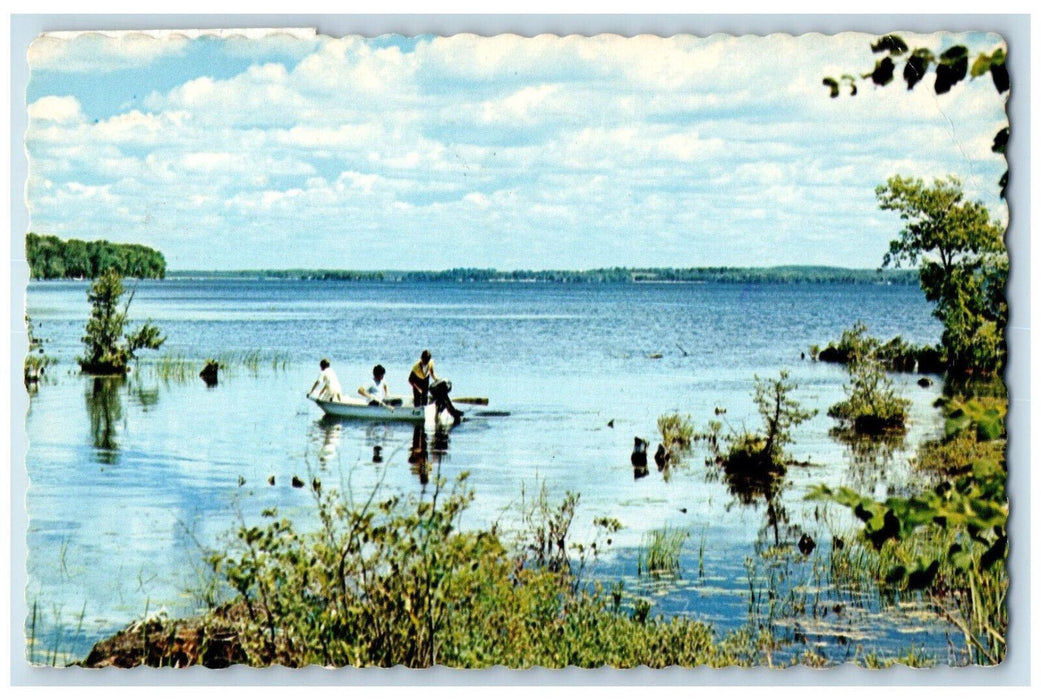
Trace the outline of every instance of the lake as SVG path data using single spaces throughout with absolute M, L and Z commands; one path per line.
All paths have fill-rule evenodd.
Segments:
M 208 578 L 203 556 L 240 522 L 257 522 L 264 508 L 275 507 L 301 524 L 312 522 L 312 496 L 290 480 L 318 478 L 363 500 L 373 491 L 419 496 L 428 493 L 437 474 L 451 480 L 464 470 L 476 495 L 464 525 L 517 527 L 522 507 L 544 488 L 552 503 L 571 491 L 581 495 L 572 530 L 576 542 L 591 541 L 597 516 L 616 517 L 624 527 L 583 575 L 652 601 L 652 614 L 685 615 L 711 622 L 719 635 L 750 623 L 769 624 L 794 655 L 808 648 L 836 663 L 869 651 L 894 657 L 915 649 L 946 663 L 964 663 L 951 652 L 948 637 L 959 638 L 912 603 L 890 608 L 859 592 L 836 589 L 821 572 L 833 535 L 855 527 L 849 512 L 802 498 L 816 484 L 849 485 L 879 497 L 916 490 L 923 482 L 906 463 L 916 444 L 939 433 L 938 383 L 923 389 L 913 374 L 893 377 L 912 405 L 910 429 L 904 444 L 865 455 L 831 436 L 827 408 L 844 396 L 845 369 L 809 360 L 809 346 L 833 340 L 859 319 L 878 337 L 936 344 L 942 331 L 918 287 L 832 284 L 716 284 L 386 283 L 227 279 L 175 279 L 135 283 L 130 318 L 157 322 L 169 339 L 158 353 L 143 352 L 139 366 L 124 383 L 81 376 L 75 362 L 89 309 L 86 282 L 32 282 L 26 306 L 48 355 L 58 360 L 31 399 L 26 418 L 29 528 L 26 595 L 35 663 L 83 656 L 98 639 L 160 609 L 173 618 L 202 610 Z M 657 417 L 667 413 L 688 414 L 699 431 L 718 418 L 734 429 L 761 425 L 752 400 L 754 377 L 775 378 L 785 368 L 799 385 L 793 397 L 819 414 L 795 430 L 794 460 L 771 501 L 732 489 L 698 449 L 681 465 L 637 479 L 629 458 L 635 435 L 657 444 Z M 348 395 L 370 378 L 373 363 L 384 364 L 391 393 L 408 393 L 407 374 L 423 348 L 431 349 L 438 374 L 453 380 L 453 396 L 488 396 L 490 409 L 509 416 L 481 416 L 481 407 L 463 406 L 471 418 L 445 435 L 415 434 L 412 426 L 329 420 L 306 397 L 322 357 L 329 357 Z M 648 532 L 665 527 L 686 532 L 679 578 L 656 580 L 638 575 L 638 557 Z M 218 386 L 209 389 L 196 375 L 208 356 L 230 360 Z M 775 542 L 789 552 L 803 532 L 819 543 L 813 557 L 778 557 Z M 161 357 L 191 359 L 192 369 L 185 378 L 171 377 L 156 364 Z M 415 442 L 427 444 L 433 473 L 415 469 L 408 457 Z M 815 610 L 842 611 L 808 616 L 797 613 L 806 602 Z M 787 516 L 775 532 L 769 521 L 779 512 Z

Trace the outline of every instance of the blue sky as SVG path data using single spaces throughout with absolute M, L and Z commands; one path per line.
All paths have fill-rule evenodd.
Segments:
M 170 269 L 319 268 L 359 269 L 558 268 L 814 264 L 875 268 L 901 224 L 895 213 L 878 211 L 873 189 L 892 175 L 960 178 L 969 197 L 984 201 L 1002 223 L 1008 214 L 996 191 L 1006 161 L 989 150 L 994 135 L 1006 123 L 1005 100 L 986 77 L 958 85 L 944 97 L 933 94 L 931 75 L 912 93 L 897 84 L 878 90 L 862 79 L 858 96 L 829 99 L 821 78 L 871 69 L 871 35 L 598 37 L 329 37 L 277 34 L 261 39 L 230 35 L 154 37 L 132 33 L 44 36 L 29 49 L 28 201 L 32 231 L 67 237 L 144 243 L 164 252 Z M 996 34 L 904 35 L 909 44 L 941 50 L 955 42 L 988 52 L 1003 44 Z

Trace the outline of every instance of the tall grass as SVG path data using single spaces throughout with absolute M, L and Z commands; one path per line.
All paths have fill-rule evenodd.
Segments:
M 682 529 L 667 527 L 650 530 L 645 536 L 643 546 L 638 556 L 637 566 L 639 575 L 649 575 L 656 578 L 666 576 L 678 576 L 680 572 L 680 553 L 689 533 Z
M 160 379 L 170 382 L 187 382 L 197 380 L 200 372 L 207 361 L 216 361 L 221 371 L 227 375 L 233 376 L 242 370 L 252 376 L 259 376 L 264 369 L 269 368 L 272 372 L 285 371 L 292 365 L 288 353 L 277 351 L 268 353 L 257 350 L 245 351 L 228 351 L 203 359 L 190 357 L 183 354 L 165 354 L 157 358 L 139 361 L 139 366 L 154 371 Z

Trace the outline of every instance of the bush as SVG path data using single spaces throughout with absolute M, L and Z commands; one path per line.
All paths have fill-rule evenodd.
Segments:
M 358 507 L 349 505 L 336 494 L 314 487 L 321 527 L 315 533 L 301 534 L 272 510 L 265 513 L 266 526 L 240 527 L 228 549 L 210 556 L 212 566 L 237 594 L 236 603 L 207 617 L 210 629 L 232 630 L 240 646 L 233 655 L 251 665 L 394 666 L 426 667 L 436 664 L 473 668 L 502 664 L 511 668 L 613 665 L 619 667 L 750 663 L 753 654 L 747 638 L 715 643 L 708 625 L 688 620 L 648 619 L 646 604 L 627 611 L 620 596 L 604 597 L 600 588 L 580 585 L 570 568 L 558 564 L 575 497 L 571 496 L 555 512 L 561 517 L 539 529 L 550 536 L 545 548 L 509 553 L 495 531 L 464 532 L 458 529 L 459 517 L 473 497 L 461 480 L 449 494 L 442 493 L 440 483 L 431 498 L 404 503 L 397 498 Z
M 791 429 L 817 414 L 815 410 L 803 410 L 800 404 L 789 396 L 797 388 L 797 384 L 789 380 L 789 373 L 782 369 L 778 379 L 762 379 L 756 376 L 753 398 L 764 424 L 763 433 L 745 432 L 731 435 L 729 443 L 722 448 L 717 448 L 717 458 L 728 472 L 768 472 L 783 473 L 790 458 L 784 448 L 792 442 Z
M 127 313 L 133 297 L 132 292 L 121 310 L 119 305 L 124 294 L 122 279 L 118 273 L 110 269 L 99 276 L 92 284 L 87 294 L 93 308 L 82 340 L 86 348 L 86 354 L 78 360 L 82 371 L 89 374 L 108 375 L 125 375 L 130 361 L 134 358 L 135 352 L 140 349 L 158 349 L 165 340 L 157 327 L 150 323 L 146 323 L 137 329 L 124 335 L 124 328 L 127 321 Z
M 868 335 L 866 325 L 858 321 L 849 329 L 844 330 L 839 340 L 831 342 L 823 349 L 819 349 L 817 345 L 811 346 L 811 357 L 820 361 L 848 365 L 858 357 L 872 355 L 889 371 L 930 373 L 937 374 L 943 372 L 944 364 L 941 348 L 930 346 L 917 346 L 909 344 L 899 336 L 892 338 L 884 343 Z
M 847 366 L 851 382 L 845 386 L 847 398 L 829 408 L 828 415 L 840 421 L 843 428 L 861 435 L 877 435 L 887 432 L 904 431 L 910 401 L 898 396 L 880 361 L 872 353 L 861 356 L 855 355 Z

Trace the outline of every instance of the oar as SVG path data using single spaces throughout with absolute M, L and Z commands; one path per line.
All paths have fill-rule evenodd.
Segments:
M 460 404 L 483 405 L 489 405 L 489 399 L 482 397 L 463 397 L 459 398 L 451 397 L 451 402 Z

